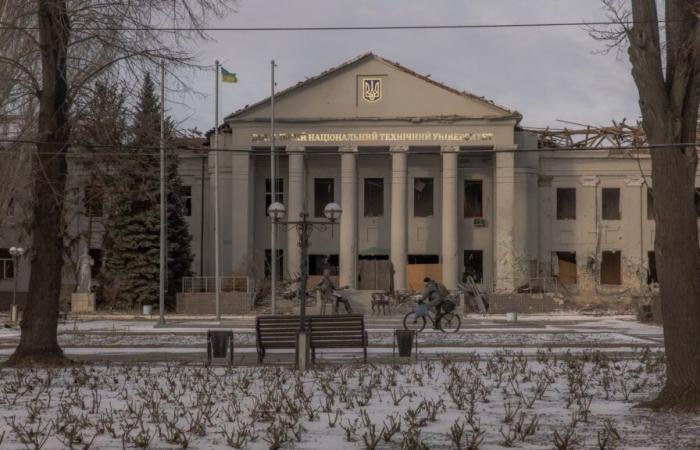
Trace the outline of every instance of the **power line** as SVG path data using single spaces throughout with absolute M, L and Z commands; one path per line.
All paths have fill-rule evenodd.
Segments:
M 498 29 L 521 28 L 547 28 L 577 27 L 586 26 L 590 27 L 601 26 L 631 26 L 652 23 L 664 24 L 681 21 L 669 21 L 665 20 L 651 21 L 594 21 L 560 22 L 510 23 L 478 24 L 415 25 L 401 25 L 327 26 L 295 26 L 277 27 L 273 26 L 263 27 L 135 27 L 71 27 L 71 31 L 137 31 L 170 32 L 190 31 L 199 32 L 289 32 L 312 31 L 389 31 L 412 30 L 447 30 L 470 29 Z M 39 26 L 24 26 L 0 25 L 0 30 L 40 30 Z
M 478 146 L 460 149 L 459 154 L 526 153 L 577 152 L 626 150 L 631 151 L 645 151 L 655 149 L 669 149 L 681 147 L 700 147 L 700 142 L 692 142 L 690 143 L 672 143 L 648 144 L 637 146 L 627 146 L 615 145 L 592 148 L 584 148 L 575 146 L 547 148 L 536 147 L 508 149 L 496 149 L 489 146 Z M 133 151 L 109 152 L 98 151 L 94 152 L 89 151 L 43 152 L 31 151 L 27 154 L 36 155 L 63 155 L 74 157 L 119 156 L 159 156 L 160 146 L 146 146 L 115 144 L 101 144 L 88 146 L 93 148 L 108 149 L 124 149 Z M 200 147 L 165 146 L 165 150 L 171 153 L 177 153 L 192 152 L 204 154 L 214 151 L 226 153 L 246 153 L 256 156 L 269 156 L 269 149 L 252 146 L 239 146 L 215 149 Z M 0 139 L 0 143 L 24 144 L 33 145 L 64 145 L 60 143 L 31 140 Z M 305 153 L 310 156 L 318 156 L 339 155 L 339 151 L 329 150 L 315 150 L 311 146 Z M 388 150 L 358 150 L 357 155 L 388 155 L 392 153 Z M 440 153 L 435 150 L 425 149 L 409 151 L 409 155 L 435 155 Z M 19 153 L 25 151 L 21 149 L 0 149 L 0 153 Z M 84 146 L 70 142 L 68 146 L 72 148 Z M 438 147 L 435 145 L 422 145 L 413 147 Z M 281 149 L 286 146 L 280 146 Z M 384 147 L 388 147 L 389 143 Z

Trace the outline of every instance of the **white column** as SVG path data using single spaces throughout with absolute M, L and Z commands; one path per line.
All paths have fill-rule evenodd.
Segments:
M 494 223 L 494 271 L 495 289 L 499 292 L 513 292 L 515 280 L 514 221 L 514 179 L 515 175 L 514 168 L 514 152 L 504 152 L 494 154 L 495 169 L 494 180 L 494 196 L 495 200 Z M 516 149 L 515 145 L 498 147 L 494 150 L 511 150 Z
M 222 231 L 227 225 L 230 231 L 222 233 L 223 248 L 231 251 L 230 265 L 226 263 L 228 258 L 225 255 L 220 276 L 241 275 L 249 275 L 252 269 L 254 254 L 253 246 L 254 234 L 254 161 L 249 152 L 239 152 L 231 154 L 230 210 L 226 211 L 229 219 L 222 221 Z
M 294 221 L 299 220 L 300 214 L 304 209 L 304 201 L 306 186 L 306 177 L 304 163 L 304 147 L 287 147 L 286 151 L 288 154 L 288 191 L 287 203 L 288 219 Z M 285 257 L 286 261 L 287 273 L 290 278 L 297 278 L 301 272 L 301 250 L 299 246 L 299 238 L 297 230 L 292 226 L 287 232 L 287 249 Z
M 342 213 L 340 223 L 339 282 L 340 286 L 348 286 L 353 289 L 357 287 L 357 208 L 357 174 L 356 147 L 342 147 L 338 150 L 341 154 L 341 172 L 340 176 L 341 202 Z
M 397 146 L 390 149 L 391 153 L 391 262 L 394 266 L 394 288 L 398 291 L 405 291 L 408 287 L 406 280 L 406 264 L 408 264 L 408 166 L 408 146 Z
M 459 251 L 460 247 L 458 223 L 458 158 L 459 146 L 446 146 L 441 148 L 442 168 L 442 264 L 443 284 L 450 290 L 456 290 L 459 278 Z

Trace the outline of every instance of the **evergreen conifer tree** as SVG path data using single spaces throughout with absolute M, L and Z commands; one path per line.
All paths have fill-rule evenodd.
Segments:
M 156 149 L 159 145 L 160 127 L 160 107 L 150 75 L 146 74 L 130 127 L 132 156 L 124 158 L 114 167 L 117 178 L 111 197 L 103 247 L 105 256 L 103 275 L 105 299 L 113 308 L 133 308 L 143 304 L 154 304 L 158 303 L 160 239 L 160 167 Z M 181 278 L 190 274 L 192 258 L 190 243 L 191 239 L 183 216 L 182 183 L 177 172 L 177 159 L 171 157 L 167 166 L 168 184 L 167 206 L 168 218 L 168 298 L 172 301 Z M 167 132 L 174 127 L 168 126 Z

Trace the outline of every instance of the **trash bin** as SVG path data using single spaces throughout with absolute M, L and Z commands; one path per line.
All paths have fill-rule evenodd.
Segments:
M 400 357 L 410 357 L 412 353 L 412 349 L 415 336 L 415 330 L 395 330 L 396 339 Z
M 142 307 L 142 311 L 143 315 L 149 316 L 152 314 L 153 310 L 153 306 L 149 304 L 144 304 Z
M 210 343 L 212 350 L 212 356 L 215 358 L 222 358 L 227 356 L 228 351 L 229 337 L 227 333 L 218 333 L 212 332 L 210 336 Z

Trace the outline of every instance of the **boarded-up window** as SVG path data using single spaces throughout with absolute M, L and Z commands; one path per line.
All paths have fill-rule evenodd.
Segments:
M 554 264 L 552 268 L 553 273 L 561 284 L 568 285 L 573 285 L 577 284 L 577 273 L 576 252 L 571 252 L 561 251 L 555 253 L 556 258 L 553 262 Z
M 650 220 L 655 220 L 654 211 L 654 202 L 653 193 L 651 188 L 647 188 L 647 219 Z
M 268 209 L 272 202 L 272 190 L 271 179 L 265 179 L 265 214 L 268 215 Z M 284 186 L 282 178 L 277 178 L 275 186 L 275 202 L 284 203 Z M 297 221 L 297 218 L 292 219 Z
M 483 199 L 482 180 L 465 180 L 464 185 L 464 217 L 469 218 L 479 218 L 483 217 Z
M 647 284 L 658 283 L 658 279 L 655 258 L 655 251 L 648 251 L 648 265 L 647 280 Z
M 384 194 L 384 180 L 381 178 L 365 178 L 364 183 L 364 217 L 379 217 L 383 216 Z
M 556 214 L 558 220 L 576 220 L 576 188 L 557 188 L 557 209 Z
M 600 281 L 602 285 L 621 285 L 621 251 L 602 251 L 602 259 L 600 271 Z
M 621 220 L 620 199 L 620 188 L 602 188 L 602 216 L 603 220 Z
M 283 249 L 277 249 L 276 252 L 277 257 L 276 260 L 277 267 L 276 268 L 277 272 L 276 274 L 278 279 L 282 279 L 283 275 Z M 272 266 L 271 257 L 271 249 L 265 249 L 265 264 L 264 273 L 266 278 L 271 277 L 271 270 Z
M 314 178 L 314 217 L 324 217 L 323 213 L 325 206 L 329 203 L 334 202 L 334 178 Z
M 433 178 L 414 178 L 414 217 L 431 217 L 434 213 L 433 205 L 434 197 L 434 193 Z
M 471 277 L 477 283 L 481 283 L 483 280 L 483 250 L 464 250 L 464 270 L 462 278 L 463 283 L 467 281 L 467 277 Z

